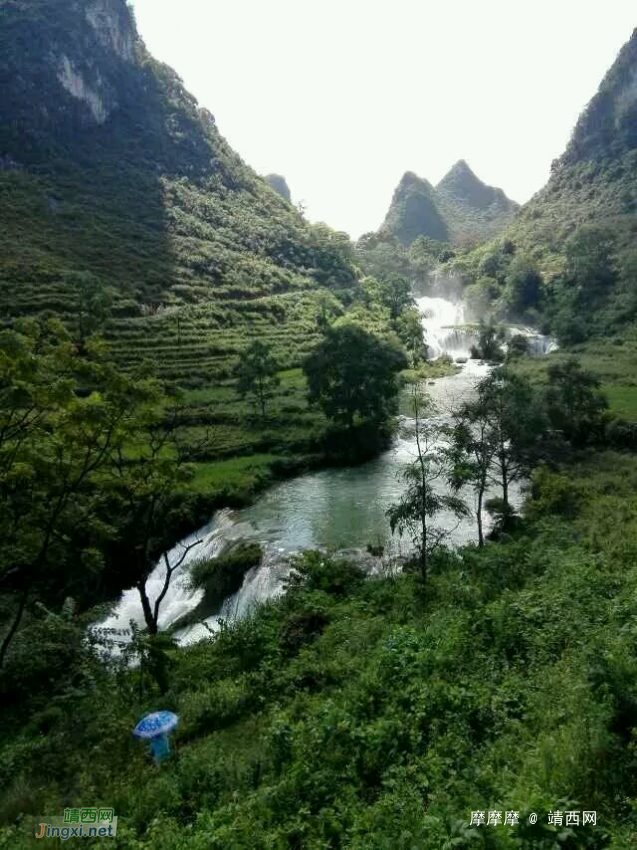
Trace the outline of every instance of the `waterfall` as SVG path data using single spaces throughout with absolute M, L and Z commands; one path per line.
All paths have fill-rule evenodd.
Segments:
M 234 594 L 225 600 L 219 613 L 200 622 L 176 631 L 175 636 L 180 645 L 191 644 L 218 630 L 222 619 L 227 622 L 245 618 L 257 605 L 265 600 L 275 598 L 283 592 L 285 580 L 292 570 L 288 559 L 283 558 L 279 551 L 266 548 L 261 564 L 253 567 L 245 574 L 241 588 Z
M 429 352 L 430 359 L 434 360 L 443 355 L 447 355 L 454 359 L 469 358 L 471 345 L 477 340 L 477 332 L 475 328 L 464 325 L 464 307 L 461 301 L 453 302 L 442 297 L 423 296 L 415 299 L 415 303 L 423 318 L 422 320 L 425 331 L 425 338 Z
M 186 547 L 198 540 L 202 540 L 201 544 L 193 547 L 186 555 L 183 562 L 173 575 L 166 595 L 162 602 L 158 624 L 160 629 L 166 629 L 198 604 L 204 595 L 202 590 L 192 588 L 189 581 L 190 569 L 194 563 L 205 558 L 212 558 L 220 554 L 229 541 L 227 534 L 233 527 L 231 511 L 227 510 L 218 511 L 211 523 L 178 543 L 168 554 L 169 563 L 174 563 L 180 559 Z M 99 625 L 99 630 L 127 631 L 131 621 L 142 628 L 145 624 L 138 588 L 130 588 L 124 592 L 115 612 Z M 164 561 L 160 559 L 146 582 L 146 590 L 152 607 L 163 589 L 166 572 Z
M 534 356 L 543 356 L 559 349 L 557 341 L 553 338 L 549 336 L 541 334 L 532 327 L 512 325 L 506 328 L 507 341 L 517 335 L 523 336 L 527 339 L 529 346 L 529 352 Z
M 477 325 L 466 324 L 464 306 L 461 301 L 452 301 L 442 297 L 423 296 L 415 299 L 416 305 L 421 314 L 430 360 L 436 360 L 444 354 L 457 361 L 469 358 L 472 345 L 478 342 L 479 333 Z M 514 336 L 523 335 L 529 343 L 529 353 L 534 356 L 542 356 L 557 350 L 558 346 L 556 340 L 540 333 L 534 328 L 521 325 L 508 325 L 505 329 L 506 339 L 510 340 Z

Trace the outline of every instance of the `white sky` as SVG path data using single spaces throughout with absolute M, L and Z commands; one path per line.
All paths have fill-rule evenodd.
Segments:
M 547 181 L 551 160 L 563 152 L 577 117 L 637 23 L 635 0 L 434 0 L 133 0 L 139 29 L 153 55 L 175 68 L 191 92 L 215 115 L 220 130 L 245 161 L 260 173 L 277 172 L 285 175 L 295 201 L 303 201 L 312 220 L 321 220 L 356 237 L 380 226 L 399 178 L 408 169 L 436 183 L 457 159 L 464 158 L 483 181 L 503 188 L 510 197 L 523 203 Z

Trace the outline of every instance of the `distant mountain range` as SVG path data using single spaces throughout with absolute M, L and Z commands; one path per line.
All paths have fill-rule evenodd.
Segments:
M 174 71 L 152 58 L 138 35 L 132 10 L 124 0 L 1 0 L 0 29 L 0 314 L 5 323 L 24 315 L 59 315 L 72 323 L 78 313 L 71 276 L 86 273 L 115 291 L 114 316 L 108 330 L 117 357 L 127 367 L 151 358 L 165 376 L 197 381 L 228 374 L 248 336 L 270 339 L 288 362 L 297 363 L 317 337 L 312 319 L 325 289 L 353 291 L 358 282 L 349 242 L 325 226 L 309 224 L 289 202 L 289 187 L 281 175 L 258 176 L 223 139 L 211 114 L 196 103 Z M 581 224 L 637 221 L 637 29 L 623 49 L 578 123 L 564 155 L 555 162 L 549 184 L 521 209 L 499 189 L 485 185 L 461 159 L 436 186 L 409 171 L 401 179 L 380 232 L 355 247 L 356 260 L 365 273 L 379 275 L 395 271 L 416 280 L 427 272 L 414 266 L 407 250 L 420 235 L 451 244 L 456 248 L 494 241 L 484 247 L 485 256 L 505 240 L 539 263 L 547 278 L 562 273 L 565 241 Z M 626 229 L 624 243 L 635 242 L 632 230 Z M 481 256 L 475 266 L 484 275 Z
M 424 236 L 459 246 L 466 246 L 495 236 L 510 222 L 519 208 L 518 204 L 508 198 L 502 190 L 487 185 L 478 178 L 464 160 L 459 160 L 435 187 L 428 181 L 411 172 L 405 173 L 394 193 L 390 207 L 381 230 L 394 235 L 402 245 L 408 246 L 420 236 Z

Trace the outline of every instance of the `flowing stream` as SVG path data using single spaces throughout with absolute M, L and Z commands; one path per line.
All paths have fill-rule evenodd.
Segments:
M 409 541 L 392 538 L 385 513 L 389 505 L 400 497 L 403 487 L 398 477 L 401 466 L 415 458 L 413 427 L 405 395 L 400 433 L 389 450 L 361 466 L 346 468 L 332 468 L 310 473 L 276 484 L 263 493 L 248 508 L 219 510 L 207 525 L 176 546 L 170 554 L 170 561 L 179 559 L 184 545 L 199 539 L 204 542 L 189 551 L 182 566 L 175 574 L 161 608 L 159 627 L 166 628 L 197 605 L 204 592 L 189 587 L 189 567 L 198 560 L 215 556 L 233 541 L 258 541 L 264 549 L 263 563 L 247 572 L 240 590 L 225 602 L 221 611 L 206 622 L 182 629 L 176 635 L 181 643 L 191 643 L 217 629 L 220 617 L 226 620 L 244 616 L 257 603 L 282 593 L 284 580 L 290 571 L 289 556 L 304 549 L 321 549 L 351 555 L 371 574 L 386 570 L 390 558 L 372 557 L 367 551 L 368 544 L 384 546 L 390 556 L 401 556 L 409 551 Z M 462 305 L 439 297 L 421 297 L 415 301 L 421 312 L 431 356 L 437 358 L 444 354 L 464 363 L 456 374 L 428 382 L 427 391 L 437 408 L 437 417 L 444 418 L 452 408 L 471 396 L 478 381 L 488 373 L 490 367 L 484 362 L 469 359 L 469 349 L 476 339 L 475 329 L 465 326 Z M 114 615 L 102 624 L 103 628 L 127 629 L 131 619 L 143 625 L 143 617 L 137 589 L 124 591 Z M 461 545 L 476 538 L 475 524 L 443 513 L 436 518 L 436 525 L 448 530 L 452 544 Z M 528 335 L 532 351 L 540 354 L 551 350 L 551 341 L 530 329 L 515 328 L 513 332 Z M 165 573 L 160 563 L 148 581 L 149 596 L 153 601 L 161 590 Z M 512 494 L 512 501 L 521 501 L 522 495 L 519 489 Z M 489 529 L 489 516 L 484 515 L 485 531 Z M 468 502 L 472 507 L 472 496 L 468 493 Z

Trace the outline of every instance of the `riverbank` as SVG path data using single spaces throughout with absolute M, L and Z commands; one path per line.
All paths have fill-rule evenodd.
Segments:
M 399 473 L 414 455 L 413 434 L 391 430 L 363 434 L 346 445 L 358 447 L 355 453 L 345 452 L 341 433 L 330 431 L 324 418 L 308 406 L 304 374 L 298 369 L 280 374 L 280 384 L 269 403 L 266 417 L 259 418 L 238 398 L 232 385 L 190 392 L 192 443 L 196 443 L 211 427 L 231 430 L 227 440 L 254 449 L 278 448 L 283 454 L 255 454 L 200 464 L 192 486 L 194 493 L 190 529 L 200 528 L 171 551 L 170 562 L 182 560 L 183 546 L 197 545 L 181 566 L 184 575 L 197 560 L 214 558 L 227 547 L 245 541 L 264 547 L 264 563 L 246 575 L 241 589 L 226 600 L 221 610 L 206 620 L 205 627 L 217 628 L 222 619 L 245 614 L 256 604 L 278 593 L 290 569 L 289 556 L 304 550 L 359 552 L 394 550 L 399 560 L 408 541 L 396 540 L 391 533 L 386 510 L 400 498 L 403 488 Z M 472 394 L 476 384 L 489 371 L 489 365 L 470 358 L 463 325 L 456 327 L 448 322 L 464 318 L 462 304 L 423 295 L 417 302 L 432 352 L 439 357 L 401 374 L 403 384 L 425 383 L 432 402 L 431 415 L 446 415 Z M 183 575 L 175 576 L 162 604 L 162 628 L 173 627 L 203 602 Z M 143 625 L 137 591 L 125 592 L 114 616 L 107 621 L 106 627 L 121 629 L 132 619 Z M 470 521 L 443 512 L 438 519 L 456 547 L 474 539 Z M 158 565 L 149 580 L 157 595 L 163 587 L 164 566 Z M 204 634 L 204 626 L 196 625 L 178 638 L 189 643 Z M 406 392 L 399 409 L 407 423 L 413 414 Z M 518 486 L 510 499 L 517 508 L 524 500 Z M 548 340 L 528 329 L 542 344 L 536 353 L 545 353 Z M 493 518 L 483 512 L 483 526 L 488 530 Z M 448 344 L 461 365 L 446 353 Z M 218 510 L 232 506 L 232 512 Z
M 480 551 L 472 547 L 436 558 L 425 594 L 414 575 L 398 575 L 362 583 L 354 572 L 325 559 L 310 561 L 302 585 L 246 620 L 227 626 L 216 638 L 170 653 L 170 688 L 162 697 L 141 670 L 110 673 L 83 661 L 94 685 L 81 695 L 36 709 L 28 730 L 8 722 L 0 732 L 0 776 L 4 789 L 0 810 L 0 847 L 35 847 L 25 817 L 60 814 L 70 800 L 115 807 L 121 846 L 161 850 L 294 845 L 312 848 L 331 844 L 364 850 L 389 844 L 402 834 L 413 844 L 434 848 L 480 841 L 485 827 L 469 827 L 470 811 L 516 811 L 526 829 L 531 811 L 537 814 L 541 843 L 559 841 L 547 818 L 552 810 L 595 811 L 597 826 L 574 824 L 570 837 L 574 846 L 630 848 L 637 842 L 637 824 L 630 800 L 637 798 L 631 743 L 636 674 L 633 625 L 637 616 L 637 463 L 635 454 L 587 451 L 561 471 L 537 476 L 524 523 L 513 535 Z M 129 733 L 140 717 L 161 706 L 180 715 L 171 758 L 157 771 Z M 525 845 L 528 835 L 519 827 L 493 827 L 503 850 Z
M 255 605 L 278 594 L 290 572 L 290 558 L 301 551 L 314 550 L 342 552 L 375 573 L 409 552 L 411 543 L 392 535 L 386 513 L 389 506 L 400 498 L 403 488 L 399 472 L 412 458 L 415 449 L 411 408 L 407 392 L 402 401 L 403 426 L 392 437 L 390 445 L 361 464 L 331 464 L 270 485 L 247 505 L 219 511 L 196 532 L 182 540 L 169 554 L 169 562 L 180 561 L 185 547 L 201 540 L 187 555 L 178 574 L 174 577 L 162 603 L 160 623 L 163 630 L 186 622 L 184 617 L 200 607 L 203 600 L 188 578 L 189 571 L 198 561 L 208 560 L 241 543 L 257 543 L 263 550 L 262 563 L 247 573 L 241 586 L 214 615 L 206 618 L 206 625 L 194 624 L 186 631 L 180 630 L 177 636 L 180 642 L 189 643 L 207 634 L 207 628 L 217 629 L 222 621 L 246 615 Z M 470 397 L 478 381 L 488 373 L 489 365 L 472 359 L 446 377 L 429 380 L 427 388 L 437 415 L 443 416 L 456 405 Z M 124 593 L 114 615 L 102 625 L 109 629 L 125 629 L 131 619 L 143 626 L 143 619 L 137 590 L 131 589 Z M 443 511 L 436 521 L 449 531 L 454 547 L 474 540 L 475 529 L 470 518 L 458 523 L 454 514 Z M 152 599 L 162 591 L 165 567 L 160 563 L 148 580 L 147 587 Z M 381 551 L 386 557 L 370 564 L 369 551 Z M 523 499 L 517 486 L 511 497 L 516 506 Z M 487 530 L 493 520 L 485 515 L 484 526 Z
M 307 385 L 301 368 L 279 372 L 280 383 L 268 405 L 266 420 L 259 418 L 248 403 L 237 395 L 233 382 L 228 382 L 212 387 L 185 391 L 182 430 L 184 440 L 194 448 L 206 440 L 207 446 L 193 451 L 192 463 L 194 476 L 189 486 L 192 495 L 190 528 L 183 528 L 184 535 L 206 523 L 213 513 L 224 508 L 240 508 L 251 504 L 258 495 L 274 484 L 305 473 L 342 465 L 363 463 L 386 450 L 391 438 L 391 429 L 364 453 L 356 457 L 339 457 L 328 443 L 330 427 L 322 413 L 307 403 Z M 456 373 L 459 368 L 446 359 L 422 363 L 417 369 L 405 370 L 400 377 L 403 383 L 425 382 Z
M 169 651 L 169 690 L 160 696 L 150 675 L 87 657 L 83 625 L 51 618 L 44 623 L 41 644 L 51 662 L 75 665 L 92 686 L 39 704 L 37 695 L 27 695 L 31 720 L 27 728 L 16 720 L 24 706 L 9 707 L 0 737 L 0 846 L 33 847 L 25 817 L 60 814 L 68 803 L 83 800 L 116 808 L 121 845 L 163 850 L 297 844 L 306 848 L 335 843 L 361 850 L 390 843 L 399 834 L 418 844 L 439 848 L 451 841 L 472 842 L 471 810 L 519 811 L 521 824 L 535 811 L 543 839 L 558 840 L 547 821 L 552 810 L 596 811 L 598 828 L 573 829 L 575 843 L 629 848 L 637 842 L 637 825 L 630 800 L 637 798 L 632 758 L 632 706 L 637 702 L 633 625 L 637 617 L 637 457 L 634 453 L 587 449 L 558 469 L 536 471 L 525 518 L 515 532 L 480 551 L 472 546 L 436 557 L 425 593 L 413 575 L 388 575 L 363 583 L 351 569 L 314 555 L 302 586 L 192 647 Z M 161 706 L 180 715 L 171 758 L 158 773 L 129 734 L 140 716 Z M 633 348 L 626 344 L 615 357 L 600 363 L 606 388 L 628 386 Z M 524 836 L 514 828 L 500 830 L 502 850 L 518 846 Z M 522 361 L 522 368 L 538 371 L 563 352 L 543 361 Z M 38 658 L 21 661 L 30 671 Z

